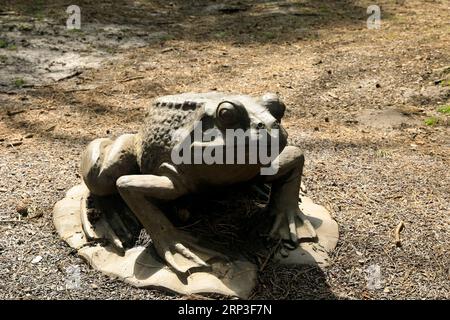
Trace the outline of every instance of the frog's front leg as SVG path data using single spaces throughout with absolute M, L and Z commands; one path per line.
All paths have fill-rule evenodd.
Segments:
M 172 267 L 179 272 L 185 272 L 192 268 L 206 266 L 208 266 L 207 261 L 215 257 L 223 257 L 221 254 L 202 247 L 198 245 L 196 239 L 190 235 L 181 231 L 177 230 L 160 209 L 155 204 L 152 200 L 173 200 L 188 192 L 182 184 L 177 182 L 176 179 L 165 176 L 147 175 L 127 175 L 119 178 L 116 183 L 120 194 L 130 208 L 135 214 L 151 237 L 157 253 Z
M 316 234 L 314 229 L 310 222 L 298 207 L 299 192 L 304 162 L 304 157 L 302 152 L 298 147 L 288 146 L 279 154 L 275 161 L 278 161 L 279 169 L 275 175 L 271 176 L 266 176 L 265 181 L 272 183 L 270 198 L 268 208 L 271 213 L 275 215 L 275 221 L 269 235 L 274 238 L 280 238 L 284 240 L 290 240 L 297 244 L 300 236 L 299 229 L 303 224 L 307 229 L 309 233 L 308 238 L 316 238 Z

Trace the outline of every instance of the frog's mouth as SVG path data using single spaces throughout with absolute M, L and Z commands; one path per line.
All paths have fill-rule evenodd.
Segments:
M 254 138 L 257 142 L 259 147 L 265 146 L 269 149 L 275 149 L 280 151 L 280 152 L 284 149 L 287 144 L 287 133 L 284 128 L 280 127 L 269 129 L 258 130 L 258 129 L 254 130 L 253 136 L 250 136 L 250 139 Z M 252 141 L 250 140 L 245 142 L 247 145 L 251 145 Z
M 287 143 L 287 133 L 281 126 L 280 128 L 269 130 L 264 129 L 238 130 L 214 131 L 214 134 L 203 132 L 199 135 L 195 141 L 187 139 L 177 147 L 172 150 L 172 161 L 176 164 L 223 164 L 227 165 L 242 164 L 268 165 L 282 152 Z
M 252 134 L 245 137 L 245 139 L 238 140 L 233 143 L 230 143 L 230 139 L 222 145 L 225 154 L 225 158 L 231 154 L 237 164 L 259 164 L 266 165 L 273 161 L 283 150 L 287 144 L 287 137 L 284 130 L 284 128 L 275 134 L 266 130 L 255 130 Z

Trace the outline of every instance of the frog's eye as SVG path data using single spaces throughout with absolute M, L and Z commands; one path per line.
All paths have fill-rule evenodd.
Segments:
M 217 109 L 217 117 L 222 124 L 226 126 L 229 126 L 235 124 L 238 120 L 238 116 L 237 112 L 236 107 L 233 103 L 226 101 L 221 103 L 220 103 Z

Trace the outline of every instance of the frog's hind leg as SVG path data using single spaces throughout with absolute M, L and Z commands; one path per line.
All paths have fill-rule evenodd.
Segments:
M 102 213 L 102 220 L 94 223 L 102 224 L 104 232 L 99 236 L 106 240 L 119 250 L 120 253 L 124 253 L 124 246 L 129 247 L 134 241 L 136 231 L 142 227 L 136 218 L 121 201 L 117 191 L 116 182 L 120 176 L 138 173 L 139 169 L 134 151 L 135 145 L 135 135 L 129 134 L 119 136 L 116 140 L 108 139 L 97 139 L 91 142 L 82 155 L 81 168 L 81 174 L 84 182 L 88 188 L 94 200 L 95 205 Z M 92 222 L 87 215 L 86 217 L 82 217 L 83 227 L 85 231 L 90 230 Z M 118 197 L 113 197 L 115 193 Z
M 100 196 L 104 196 L 117 193 L 116 180 L 123 175 L 128 175 L 138 173 L 139 169 L 135 153 L 135 134 L 126 134 L 120 136 L 115 140 L 105 138 L 93 140 L 88 146 L 82 156 L 81 167 L 81 174 L 84 182 L 92 194 Z

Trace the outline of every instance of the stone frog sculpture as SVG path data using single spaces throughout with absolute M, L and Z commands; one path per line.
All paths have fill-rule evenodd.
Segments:
M 273 254 L 274 258 L 286 263 L 301 263 L 328 264 L 328 253 L 335 247 L 338 236 L 337 225 L 323 207 L 316 205 L 307 197 L 298 198 L 305 157 L 299 147 L 287 146 L 287 133 L 281 124 L 286 107 L 277 95 L 268 93 L 260 97 L 214 92 L 171 95 L 158 98 L 149 108 L 144 122 L 138 133 L 121 135 L 115 139 L 102 138 L 92 141 L 83 153 L 81 161 L 82 184 L 69 190 L 65 198 L 54 206 L 54 223 L 61 237 L 73 247 L 97 269 L 140 287 L 161 287 L 181 293 L 213 292 L 247 298 L 256 282 L 257 267 L 249 261 L 234 260 L 216 248 L 201 244 L 195 236 L 174 226 L 164 210 L 164 204 L 172 202 L 184 196 L 222 188 L 231 188 L 240 184 L 269 184 L 270 192 L 266 218 L 273 221 L 269 236 L 279 241 L 287 250 Z M 110 203 L 106 213 L 96 218 L 89 214 L 89 199 L 92 195 L 101 199 L 121 198 L 151 238 L 151 244 L 145 247 L 124 246 L 118 233 L 126 234 L 128 230 L 120 215 L 114 214 L 114 202 Z M 102 245 L 92 241 L 104 238 L 112 245 Z M 110 227 L 109 223 L 122 226 L 122 233 Z
M 258 179 L 272 184 L 269 207 L 271 212 L 276 218 L 270 235 L 297 244 L 299 237 L 297 233 L 298 226 L 306 224 L 311 232 L 310 238 L 316 237 L 314 229 L 298 207 L 298 197 L 304 161 L 303 153 L 298 147 L 286 146 L 287 134 L 280 123 L 286 110 L 284 104 L 275 94 L 267 94 L 259 98 L 241 95 L 232 95 L 213 92 L 202 94 L 182 94 L 158 98 L 148 113 L 147 118 L 139 133 L 123 135 L 114 140 L 108 139 L 97 139 L 90 143 L 82 158 L 81 171 L 84 182 L 93 194 L 102 196 L 115 193 L 119 193 L 150 235 L 158 253 L 171 267 L 180 272 L 185 272 L 191 268 L 209 265 L 207 261 L 222 254 L 200 247 L 192 237 L 177 230 L 162 211 L 155 205 L 155 201 L 172 200 L 188 193 L 200 192 L 212 187 L 225 186 Z M 201 134 L 206 130 L 217 129 L 226 137 L 226 130 L 241 129 L 242 133 L 253 131 L 258 138 L 258 131 L 270 132 L 278 129 L 279 155 L 273 160 L 280 166 L 274 175 L 260 175 L 262 164 L 257 162 L 250 165 L 247 160 L 243 164 L 227 163 L 188 163 L 174 164 L 172 151 L 181 143 L 175 139 L 180 131 L 191 140 L 190 148 L 223 147 L 228 150 L 226 143 L 235 141 L 228 139 L 217 139 L 207 142 L 195 140 L 193 136 L 194 123 L 202 127 Z M 232 145 L 232 150 L 237 151 L 237 145 Z

